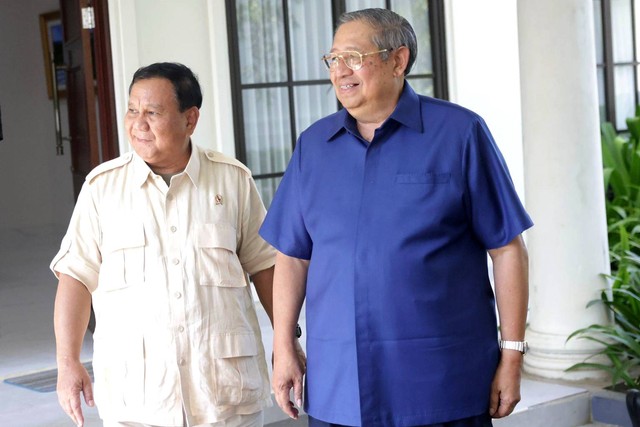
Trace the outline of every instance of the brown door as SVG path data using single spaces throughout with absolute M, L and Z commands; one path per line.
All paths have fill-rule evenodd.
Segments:
M 76 199 L 88 172 L 100 163 L 118 156 L 118 150 L 112 75 L 112 64 L 110 52 L 107 0 L 60 0 L 62 25 L 64 30 L 64 56 L 67 69 L 67 98 L 74 192 Z M 94 16 L 83 26 L 83 11 L 85 7 L 89 16 Z

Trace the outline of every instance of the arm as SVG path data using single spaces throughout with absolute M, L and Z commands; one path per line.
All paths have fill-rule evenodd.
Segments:
M 273 326 L 273 285 L 274 267 L 270 267 L 252 275 L 251 279 L 254 284 L 258 297 L 269 318 L 269 320 Z
M 528 257 L 526 248 L 521 236 L 518 236 L 507 245 L 497 249 L 489 250 L 489 254 L 493 262 L 493 268 L 497 303 L 502 339 L 513 341 L 524 341 L 528 300 Z M 490 414 L 495 418 L 505 417 L 511 413 L 520 399 L 520 390 L 521 370 L 523 362 L 523 355 L 518 351 L 504 349 L 501 353 L 501 358 L 493 381 L 490 402 Z
M 58 369 L 57 392 L 60 405 L 69 416 L 78 426 L 82 426 L 84 422 L 79 393 L 83 394 L 87 405 L 94 406 L 92 386 L 90 376 L 80 361 L 80 354 L 83 340 L 90 316 L 91 300 L 91 295 L 83 283 L 65 274 L 60 274 L 54 309 L 54 328 L 56 340 L 56 352 Z
M 302 407 L 302 397 L 303 377 L 305 369 L 304 362 L 299 356 L 299 344 L 295 334 L 295 328 L 306 293 L 306 283 L 309 261 L 301 259 L 290 257 L 278 252 L 276 256 L 276 263 L 274 277 L 274 362 L 272 384 L 277 403 L 286 414 L 294 419 L 298 419 L 298 411 L 289 399 L 290 391 L 293 387 L 295 403 L 298 407 Z

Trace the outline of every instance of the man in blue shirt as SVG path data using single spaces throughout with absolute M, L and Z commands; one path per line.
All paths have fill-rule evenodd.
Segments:
M 260 232 L 278 251 L 274 283 L 275 358 L 272 383 L 279 406 L 294 419 L 302 402 L 303 369 L 296 355 L 294 328 L 305 297 L 307 314 L 307 362 L 305 405 L 312 426 L 490 426 L 492 419 L 510 415 L 519 399 L 528 293 L 527 252 L 520 234 L 533 224 L 518 199 L 504 161 L 484 121 L 477 114 L 451 103 L 417 95 L 405 80 L 417 54 L 416 35 L 407 20 L 385 9 L 368 9 L 341 16 L 331 52 L 324 56 L 337 97 L 345 108 L 313 124 L 300 135 L 291 160 Z M 494 296 L 488 276 L 487 252 L 492 260 L 502 342 L 498 340 Z M 293 388 L 295 404 L 288 399 Z

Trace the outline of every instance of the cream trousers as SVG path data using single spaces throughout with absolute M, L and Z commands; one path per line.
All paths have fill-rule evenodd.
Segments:
M 191 427 L 263 427 L 264 419 L 263 410 L 256 413 L 245 415 L 236 415 L 220 422 L 205 424 L 200 424 L 196 426 L 188 426 Z M 104 420 L 103 425 L 105 427 L 160 427 L 146 424 L 131 422 L 118 422 L 108 421 Z M 183 426 L 174 426 L 177 427 L 187 427 L 186 421 Z

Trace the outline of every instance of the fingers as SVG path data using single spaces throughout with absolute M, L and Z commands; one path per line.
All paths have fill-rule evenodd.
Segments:
M 277 403 L 284 413 L 291 418 L 296 419 L 298 418 L 299 411 L 295 407 L 293 403 L 289 399 L 289 387 L 281 387 L 276 390 L 274 386 L 274 391 Z
M 79 362 L 64 366 L 60 366 L 58 373 L 57 393 L 59 402 L 62 408 L 65 412 L 77 426 L 84 426 L 84 418 L 82 409 L 80 393 L 82 393 L 85 401 L 88 406 L 94 406 L 94 401 L 91 380 L 85 368 Z
M 82 427 L 84 424 L 84 419 L 79 395 L 76 395 L 72 397 L 70 404 L 71 414 L 68 415 L 73 419 L 77 426 Z
M 71 419 L 77 426 L 81 427 L 84 423 L 84 419 L 81 407 L 80 401 L 79 394 L 64 396 L 59 393 L 59 402 L 61 406 L 64 411 Z
M 520 395 L 514 396 L 509 394 L 496 389 L 497 390 L 492 390 L 490 401 L 489 414 L 494 418 L 500 418 L 505 417 L 511 414 L 520 400 Z

